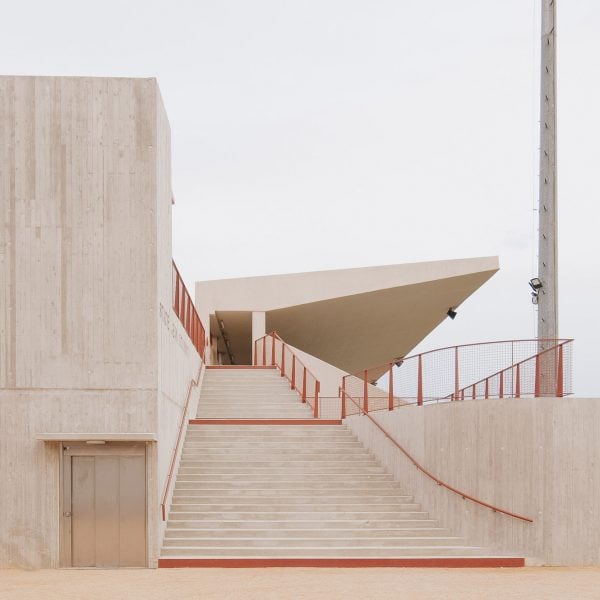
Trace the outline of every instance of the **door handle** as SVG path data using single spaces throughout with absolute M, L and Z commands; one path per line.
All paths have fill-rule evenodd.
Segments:
M 73 514 L 69 511 L 65 511 L 64 513 L 63 511 L 63 516 L 66 517 L 71 517 L 72 515 Z

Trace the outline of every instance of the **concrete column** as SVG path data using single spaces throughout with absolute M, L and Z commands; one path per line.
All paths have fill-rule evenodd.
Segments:
M 539 290 L 538 305 L 538 339 L 556 339 L 558 335 L 557 242 L 557 201 L 556 110 L 556 2 L 552 0 L 543 0 L 542 5 L 541 81 L 540 138 L 539 220 L 539 255 L 538 276 L 544 286 Z
M 264 311 L 252 311 L 252 355 L 254 360 L 254 341 L 266 335 L 266 315 Z
M 558 280 L 557 273 L 558 259 L 557 230 L 557 159 L 556 122 L 557 118 L 556 105 L 556 0 L 542 0 L 541 87 L 540 132 L 539 222 L 538 276 L 542 284 L 538 294 L 538 323 L 537 334 L 539 339 L 558 339 Z M 540 357 L 540 367 L 539 396 L 553 397 L 557 394 L 556 357 L 554 352 L 548 352 Z M 540 342 L 539 352 L 553 346 L 555 342 Z
M 209 345 L 210 351 L 208 354 L 209 359 L 206 364 L 213 365 L 219 365 L 218 348 L 218 338 L 216 335 L 210 334 L 210 347 Z

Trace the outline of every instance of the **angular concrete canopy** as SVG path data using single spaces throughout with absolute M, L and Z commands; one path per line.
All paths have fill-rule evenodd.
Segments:
M 475 258 L 338 270 L 196 282 L 196 304 L 205 323 L 210 321 L 212 334 L 220 333 L 217 320 L 223 323 L 236 363 L 242 364 L 251 362 L 251 346 L 248 337 L 251 311 L 265 312 L 267 332 L 276 330 L 286 342 L 347 372 L 353 372 L 404 356 L 445 319 L 448 308 L 456 308 L 499 269 L 498 257 Z

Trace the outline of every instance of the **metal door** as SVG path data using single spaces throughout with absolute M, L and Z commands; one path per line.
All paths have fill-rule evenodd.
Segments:
M 63 446 L 63 491 L 62 506 L 63 536 L 62 561 L 65 566 L 82 567 L 146 567 L 146 469 L 145 448 L 143 444 L 106 443 L 101 445 L 76 444 Z

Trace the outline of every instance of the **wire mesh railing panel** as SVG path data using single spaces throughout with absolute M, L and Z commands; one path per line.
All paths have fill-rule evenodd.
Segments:
M 319 401 L 318 390 L 318 384 L 315 376 L 304 366 L 302 369 L 302 398 L 311 408 L 315 417 L 318 417 L 318 404 L 317 409 L 315 412 L 315 403 Z
M 343 392 L 341 394 L 342 407 L 341 405 L 341 414 L 343 418 L 354 415 L 362 414 L 362 407 L 364 403 L 364 399 L 359 396 L 355 397 L 350 394 L 345 394 L 347 393 Z
M 333 397 L 327 397 L 319 396 L 318 413 L 318 419 L 335 420 L 339 420 L 341 417 L 341 398 L 337 396 Z
M 345 403 L 345 415 L 395 408 L 411 404 L 422 404 L 486 398 L 501 398 L 529 396 L 562 396 L 572 393 L 572 340 L 512 340 L 448 347 L 396 360 L 390 363 L 345 376 L 342 385 L 342 394 L 347 394 L 352 401 Z
M 573 394 L 573 344 L 569 343 L 563 345 L 563 382 L 564 394 L 567 395 Z

